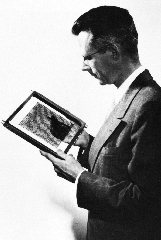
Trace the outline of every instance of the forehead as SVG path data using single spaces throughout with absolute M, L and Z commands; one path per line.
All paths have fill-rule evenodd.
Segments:
M 79 33 L 78 38 L 79 45 L 82 53 L 82 55 L 84 55 L 88 53 L 90 53 L 90 52 L 92 49 L 92 44 L 91 46 L 92 42 L 93 36 L 91 32 L 83 31 Z

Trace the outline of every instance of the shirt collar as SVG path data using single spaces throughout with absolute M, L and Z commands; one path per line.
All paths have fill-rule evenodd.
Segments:
M 122 84 L 117 90 L 115 94 L 115 105 L 118 104 L 118 103 L 126 92 L 127 91 L 129 87 L 139 74 L 143 72 L 146 69 L 142 66 L 141 66 L 133 72 Z

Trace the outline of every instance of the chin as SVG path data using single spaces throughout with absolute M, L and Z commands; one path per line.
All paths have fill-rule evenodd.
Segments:
M 99 80 L 99 84 L 101 85 L 105 85 L 108 84 L 104 81 L 100 79 L 97 80 Z
M 108 83 L 101 82 L 100 85 L 104 86 L 105 85 Z
M 107 84 L 104 78 L 102 76 L 102 79 L 100 75 L 99 77 L 98 74 L 96 78 L 98 79 L 100 85 L 106 85 Z
M 102 85 L 106 85 L 106 83 L 100 80 L 99 79 L 99 84 Z

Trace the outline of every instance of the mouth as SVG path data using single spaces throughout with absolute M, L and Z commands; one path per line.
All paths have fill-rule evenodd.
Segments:
M 97 78 L 97 74 L 93 73 L 92 71 L 88 71 L 90 75 L 96 78 Z
M 91 76 L 92 76 L 98 79 L 98 78 L 97 74 L 91 73 L 90 72 Z

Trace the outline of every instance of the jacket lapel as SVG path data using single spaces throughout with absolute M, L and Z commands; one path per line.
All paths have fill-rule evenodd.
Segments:
M 145 71 L 146 74 L 147 70 L 146 70 L 141 74 L 139 75 L 133 83 L 120 101 L 115 107 L 114 109 L 109 116 L 105 121 L 103 125 L 96 136 L 91 146 L 91 148 L 89 154 L 89 163 L 91 167 L 91 170 L 93 170 L 93 168 L 97 159 L 99 153 L 104 144 L 108 139 L 114 131 L 126 114 L 133 100 L 144 84 L 142 84 L 143 82 L 141 77 Z

